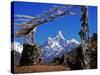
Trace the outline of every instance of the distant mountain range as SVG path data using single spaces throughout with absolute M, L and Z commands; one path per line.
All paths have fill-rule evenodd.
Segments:
M 46 63 L 52 62 L 54 58 L 59 57 L 61 57 L 64 53 L 68 53 L 69 52 L 74 48 L 75 48 L 81 44 L 76 40 L 75 39 L 67 40 L 66 40 L 62 34 L 62 33 L 60 30 L 57 35 L 54 37 L 48 37 L 48 39 L 41 45 L 42 47 L 43 52 L 42 50 L 43 54 L 42 53 L 43 58 L 43 61 Z M 14 57 L 15 55 L 14 60 L 14 61 L 18 63 L 21 56 L 22 50 L 23 50 L 23 46 L 19 43 L 17 42 L 12 43 L 15 45 L 12 46 L 12 50 L 14 50 Z
M 66 40 L 62 34 L 62 33 L 60 30 L 57 35 L 58 36 L 56 36 L 52 38 L 53 37 L 48 37 L 48 40 L 42 44 L 43 51 L 43 55 L 44 59 L 43 58 L 44 62 L 46 62 L 47 63 L 53 61 L 53 59 L 57 57 L 61 57 L 64 53 L 67 53 L 71 51 L 72 49 L 77 47 L 77 45 L 78 47 L 80 43 L 74 39 L 68 40 Z
M 23 48 L 23 47 L 20 43 L 16 42 L 15 42 L 13 43 L 12 43 L 11 47 L 12 53 L 14 50 L 14 64 L 18 64 L 21 57 L 22 52 Z

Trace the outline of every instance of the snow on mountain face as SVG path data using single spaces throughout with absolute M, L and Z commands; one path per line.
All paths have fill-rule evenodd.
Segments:
M 23 48 L 23 47 L 20 43 L 16 42 L 15 42 L 11 44 L 11 49 L 13 53 L 14 50 L 14 64 L 18 64 L 20 60 Z
M 12 44 L 11 49 L 16 51 L 20 53 L 22 53 L 23 47 L 20 43 L 16 42 L 15 42 L 13 43 Z
M 61 31 L 59 31 L 57 36 L 53 37 L 55 38 L 48 37 L 48 39 L 45 43 L 44 42 L 42 46 L 43 50 L 44 62 L 49 62 L 53 61 L 53 59 L 57 57 L 61 57 L 64 53 L 66 53 L 70 52 L 73 48 L 77 47 L 80 43 L 74 39 L 68 40 L 65 39 L 62 34 Z
M 58 31 L 58 36 L 57 34 L 56 38 L 65 40 L 65 38 L 63 36 L 61 31 Z

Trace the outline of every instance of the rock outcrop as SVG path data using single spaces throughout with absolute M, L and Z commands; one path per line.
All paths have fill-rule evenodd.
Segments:
M 40 53 L 41 55 L 39 47 L 36 45 L 32 45 L 24 44 L 23 47 L 22 56 L 19 63 L 21 65 L 29 65 L 37 63 L 39 59 Z

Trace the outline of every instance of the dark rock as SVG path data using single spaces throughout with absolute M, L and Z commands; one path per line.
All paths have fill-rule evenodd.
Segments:
M 83 61 L 83 57 L 82 50 L 81 46 L 77 46 L 79 47 L 73 49 L 70 53 L 66 54 L 65 55 L 65 59 L 66 63 L 70 68 L 72 70 L 78 70 L 83 69 L 82 63 Z
M 63 57 L 57 57 L 51 62 L 53 63 L 61 65 L 64 64 L 64 55 L 61 56 Z
M 72 51 L 64 55 L 66 56 L 64 57 L 65 59 L 66 66 L 67 64 L 69 66 L 71 70 L 75 70 L 86 69 L 83 67 L 88 66 L 86 65 L 85 65 L 84 61 L 85 63 L 84 59 L 86 57 L 88 59 L 86 61 L 90 60 L 89 64 L 88 65 L 89 65 L 89 69 L 93 69 L 97 68 L 97 35 L 95 32 L 91 38 L 90 37 L 91 41 L 91 47 L 90 47 L 87 49 L 84 55 L 83 55 L 83 53 L 81 45 L 77 47 L 72 50 L 70 50 Z M 85 56 L 84 58 L 84 56 L 85 54 Z
M 23 47 L 22 55 L 19 63 L 21 65 L 31 65 L 32 62 L 33 64 L 33 57 L 32 59 L 33 53 L 32 55 L 33 51 L 33 46 L 26 44 L 24 44 Z
M 32 45 L 24 44 L 23 47 L 22 55 L 19 63 L 21 65 L 30 65 L 35 64 L 40 62 L 40 59 L 39 58 L 41 54 L 41 47 L 40 46 L 36 44 Z
M 94 69 L 98 68 L 97 67 L 97 33 L 94 33 L 91 39 L 91 48 L 92 46 L 91 50 L 92 48 L 91 52 L 92 50 L 91 55 L 91 61 L 90 65 L 91 63 L 91 68 Z

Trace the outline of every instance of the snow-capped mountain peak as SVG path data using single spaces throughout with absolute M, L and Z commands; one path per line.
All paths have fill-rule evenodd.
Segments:
M 12 43 L 11 49 L 16 51 L 20 53 L 22 53 L 23 47 L 19 42 L 16 42 Z
M 58 35 L 55 37 L 57 38 L 61 39 L 60 38 L 64 40 L 65 40 L 64 36 L 63 36 L 61 31 L 58 31 Z
M 70 41 L 77 43 L 80 43 L 74 39 L 74 38 Z
M 67 43 L 73 43 L 80 44 L 78 41 L 73 38 L 74 39 L 68 40 L 67 39 Z
M 48 41 L 51 41 L 53 39 L 50 37 L 48 37 Z
M 44 61 L 47 62 L 51 62 L 54 58 L 59 57 L 61 57 L 64 53 L 68 53 L 69 52 L 74 48 L 76 48 L 79 44 L 79 42 L 74 39 L 68 40 L 65 39 L 61 31 L 58 31 L 58 32 L 57 36 L 53 37 L 48 37 L 48 40 L 45 42 L 44 42 L 42 46 L 43 50 Z
M 58 31 L 58 34 L 62 36 L 62 32 L 60 31 Z

